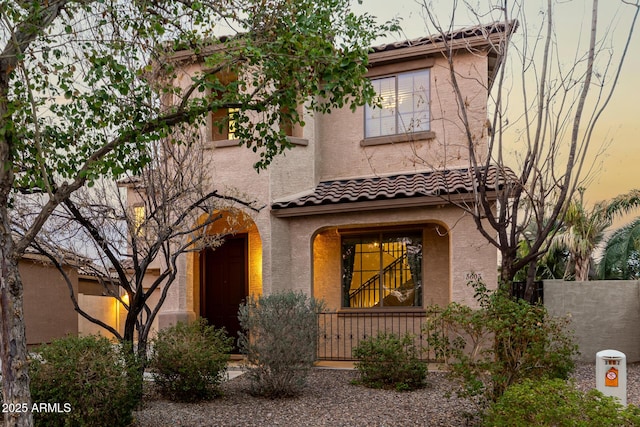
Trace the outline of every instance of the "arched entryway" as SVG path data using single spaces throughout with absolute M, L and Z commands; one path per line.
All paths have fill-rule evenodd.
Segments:
M 195 253 L 193 259 L 194 304 L 196 313 L 218 329 L 224 327 L 230 336 L 237 340 L 240 329 L 238 318 L 238 308 L 246 299 L 248 295 L 262 293 L 262 248 L 261 239 L 256 225 L 250 217 L 239 211 L 225 211 L 214 213 L 221 217 L 207 228 L 207 233 L 213 236 L 222 236 L 219 240 Z

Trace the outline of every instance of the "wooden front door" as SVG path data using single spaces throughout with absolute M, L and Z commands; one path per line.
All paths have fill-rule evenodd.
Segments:
M 247 258 L 247 235 L 228 237 L 223 244 L 217 248 L 205 248 L 201 253 L 201 317 L 206 318 L 209 324 L 219 328 L 224 327 L 230 337 L 234 338 L 236 344 L 240 327 L 238 316 L 238 308 L 248 295 L 247 271 L 248 265 Z M 236 346 L 233 351 L 238 351 Z

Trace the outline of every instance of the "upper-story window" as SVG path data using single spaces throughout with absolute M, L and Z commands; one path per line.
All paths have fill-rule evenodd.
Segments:
M 429 83 L 430 79 L 429 70 L 418 70 L 420 71 L 407 72 L 381 78 L 372 79 L 373 87 L 382 100 L 381 107 L 366 105 L 365 110 L 365 138 L 369 138 L 430 130 L 429 93 Z
M 232 140 L 236 138 L 235 133 L 236 125 L 234 117 L 234 113 L 239 110 L 236 108 L 222 108 L 212 113 L 212 140 L 216 141 L 225 140 Z
M 235 108 L 220 108 L 211 113 L 211 137 L 212 141 L 230 140 L 236 139 L 236 124 L 235 117 L 239 109 Z M 220 84 L 229 85 L 238 80 L 238 77 L 236 73 L 229 71 L 220 71 L 211 77 L 218 80 Z M 223 95 L 222 93 L 217 93 L 216 98 L 221 99 Z
M 144 205 L 134 205 L 133 208 L 133 226 L 134 232 L 137 237 L 145 237 L 145 226 L 144 226 L 146 219 L 146 209 Z
M 282 119 L 279 125 L 280 127 L 287 137 L 302 138 L 303 136 L 303 130 L 302 126 L 298 123 L 294 124 L 291 120 Z M 296 111 L 299 116 L 303 116 L 303 105 L 296 106 Z M 288 111 L 287 107 L 282 107 L 281 110 L 283 113 L 287 113 Z

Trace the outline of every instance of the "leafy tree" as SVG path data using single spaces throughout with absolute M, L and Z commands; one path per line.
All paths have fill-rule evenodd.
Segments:
M 636 280 L 640 279 L 640 218 L 636 218 L 634 221 L 618 229 L 607 239 L 605 247 L 597 269 L 598 277 L 605 280 L 615 279 L 626 280 Z
M 168 136 L 173 127 L 202 121 L 208 113 L 223 108 L 236 108 L 237 137 L 262 155 L 257 167 L 265 167 L 277 153 L 289 146 L 283 134 L 270 125 L 285 120 L 300 124 L 294 108 L 302 99 L 313 98 L 311 106 L 316 112 L 373 101 L 373 90 L 364 77 L 369 43 L 381 32 L 390 29 L 387 25 L 377 26 L 371 16 L 351 13 L 348 0 L 313 1 L 309 0 L 233 1 L 208 2 L 171 0 L 149 2 L 52 0 L 45 2 L 33 0 L 0 0 L 0 164 L 0 258 L 3 262 L 0 284 L 1 357 L 4 402 L 17 404 L 30 403 L 22 304 L 22 286 L 17 262 L 58 206 L 84 185 L 92 186 L 100 177 L 119 178 L 125 173 L 136 174 L 152 159 L 148 146 Z M 13 235 L 9 214 L 21 194 L 38 192 L 40 205 L 21 235 Z M 202 59 L 210 71 L 194 76 L 188 88 L 181 91 L 166 84 L 182 64 L 172 60 L 181 54 Z M 32 425 L 30 413 L 6 413 L 6 425 Z M 217 71 L 235 72 L 242 77 L 228 83 L 217 77 Z M 220 24 L 227 24 L 232 37 L 216 37 Z M 162 106 L 163 97 L 178 98 L 171 109 Z M 258 124 L 249 118 L 255 111 L 264 119 Z
M 583 50 L 576 46 L 575 61 L 566 62 L 558 50 L 566 44 L 555 30 L 555 8 L 559 2 L 548 0 L 540 13 L 542 24 L 538 29 L 532 27 L 522 4 L 501 0 L 488 2 L 485 8 L 469 8 L 468 12 L 480 22 L 492 19 L 504 26 L 503 39 L 492 42 L 491 50 L 506 64 L 488 79 L 488 119 L 486 129 L 487 144 L 478 143 L 484 138 L 476 128 L 478 114 L 486 115 L 485 111 L 474 111 L 469 100 L 473 95 L 464 92 L 461 82 L 469 77 L 457 69 L 455 55 L 460 46 L 457 39 L 447 36 L 455 33 L 453 21 L 443 26 L 425 2 L 423 7 L 428 25 L 434 26 L 445 44 L 444 53 L 448 61 L 448 76 L 457 104 L 457 115 L 466 135 L 465 140 L 451 143 L 464 145 L 469 161 L 469 169 L 477 182 L 471 203 L 448 199 L 472 216 L 479 231 L 500 253 L 500 281 L 507 286 L 523 267 L 528 267 L 527 286 L 531 287 L 535 278 L 536 264 L 547 250 L 576 190 L 584 180 L 588 167 L 585 161 L 595 129 L 615 90 L 640 11 L 640 4 L 636 1 L 623 1 L 633 20 L 626 31 L 626 41 L 615 61 L 603 46 L 599 36 L 598 0 L 591 1 L 592 18 L 588 26 L 588 47 Z M 523 233 L 533 223 L 535 234 L 528 237 L 528 250 L 518 252 Z M 460 15 L 461 4 L 455 0 L 452 4 L 452 16 Z M 507 160 L 515 153 L 518 161 L 511 163 Z
M 130 358 L 142 371 L 147 366 L 148 343 L 154 321 L 176 277 L 178 258 L 187 252 L 198 251 L 205 246 L 216 246 L 222 242 L 223 234 L 210 234 L 206 230 L 222 217 L 216 211 L 234 209 L 238 206 L 258 210 L 234 196 L 206 190 L 210 186 L 203 161 L 203 145 L 189 139 L 199 135 L 178 134 L 183 145 L 171 140 L 162 140 L 152 157 L 154 161 L 135 176 L 128 176 L 117 183 L 110 180 L 97 182 L 95 187 L 78 191 L 63 203 L 32 243 L 33 248 L 47 257 L 65 279 L 74 308 L 82 316 L 126 344 L 126 349 L 137 349 L 136 358 Z M 127 312 L 122 332 L 88 313 L 80 304 L 66 265 L 75 265 L 92 272 L 103 288 L 103 294 L 117 299 Z M 23 200 L 15 205 L 14 229 L 21 233 L 31 221 L 30 215 L 34 210 L 29 200 Z M 148 274 L 150 270 L 161 265 L 166 266 L 159 275 Z M 128 189 L 127 198 L 120 194 L 119 185 Z M 78 260 L 78 253 L 88 254 Z

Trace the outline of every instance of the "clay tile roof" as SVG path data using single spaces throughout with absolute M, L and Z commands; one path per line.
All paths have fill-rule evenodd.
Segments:
M 380 52 L 416 46 L 433 45 L 440 43 L 444 41 L 459 40 L 481 37 L 487 37 L 492 34 L 501 33 L 505 33 L 509 35 L 517 28 L 518 22 L 514 20 L 509 22 L 499 21 L 484 25 L 479 25 L 456 30 L 443 34 L 439 34 L 417 38 L 409 40 L 405 40 L 373 47 L 371 48 L 373 52 Z
M 310 194 L 287 201 L 280 201 L 273 203 L 271 207 L 275 210 L 304 207 L 367 201 L 386 200 L 416 197 L 440 197 L 457 194 L 465 194 L 473 192 L 475 180 L 472 173 L 469 169 L 446 170 L 389 176 L 327 181 L 320 182 Z M 490 191 L 496 190 L 504 184 L 507 179 L 516 179 L 512 171 L 508 170 L 501 173 L 497 167 L 493 166 L 488 169 L 489 175 L 487 181 Z

